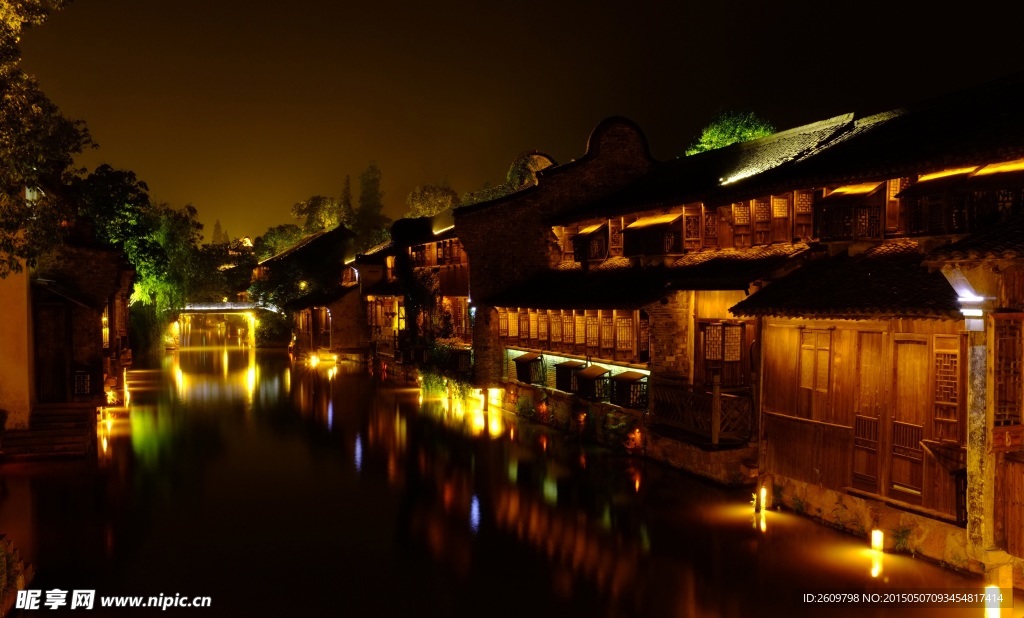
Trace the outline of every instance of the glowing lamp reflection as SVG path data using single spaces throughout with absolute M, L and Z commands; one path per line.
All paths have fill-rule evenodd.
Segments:
M 474 495 L 471 501 L 469 519 L 470 529 L 474 534 L 478 531 L 480 523 L 480 506 L 478 497 Z
M 357 471 L 361 471 L 362 467 L 363 451 L 361 435 L 357 433 L 355 438 L 354 453 L 354 460 L 355 466 Z

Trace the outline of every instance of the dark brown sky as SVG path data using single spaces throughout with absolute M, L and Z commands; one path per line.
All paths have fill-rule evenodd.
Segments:
M 604 116 L 623 115 L 637 121 L 647 134 L 656 158 L 676 157 L 717 110 L 750 109 L 782 129 L 848 111 L 875 112 L 927 98 L 1023 69 L 1017 15 L 975 11 L 983 5 L 862 1 L 650 2 L 556 0 L 551 2 L 417 2 L 315 0 L 79 0 L 23 37 L 24 65 L 68 116 L 86 120 L 99 147 L 81 160 L 90 168 L 102 162 L 136 171 L 159 201 L 197 206 L 208 240 L 216 218 L 232 236 L 259 235 L 271 226 L 290 221 L 290 205 L 314 194 L 338 196 L 346 173 L 354 179 L 374 159 L 383 172 L 386 212 L 394 218 L 403 213 L 406 194 L 419 183 L 448 181 L 460 194 L 501 180 L 516 153 L 538 148 L 563 163 L 582 154 L 590 131 Z

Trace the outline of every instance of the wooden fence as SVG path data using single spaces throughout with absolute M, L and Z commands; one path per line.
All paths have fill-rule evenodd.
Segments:
M 715 445 L 721 441 L 748 441 L 752 436 L 754 424 L 752 400 L 749 389 L 709 389 L 671 380 L 653 379 L 650 388 L 650 411 L 652 423 L 678 428 L 706 439 Z

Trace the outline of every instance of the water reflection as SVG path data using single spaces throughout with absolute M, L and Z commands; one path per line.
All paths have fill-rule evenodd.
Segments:
M 784 512 L 753 510 L 748 490 L 726 491 L 638 459 L 616 456 L 500 413 L 500 392 L 470 392 L 467 399 L 425 396 L 417 389 L 386 389 L 373 384 L 359 364 L 299 363 L 282 352 L 254 350 L 185 328 L 187 335 L 214 346 L 185 346 L 165 357 L 159 370 L 130 372 L 128 414 L 111 416 L 98 426 L 97 462 L 43 468 L 0 466 L 0 525 L 38 567 L 40 587 L 95 587 L 104 594 L 208 593 L 224 614 L 385 615 L 746 616 L 776 612 L 813 613 L 794 599 L 798 591 L 867 589 L 871 587 L 967 588 L 981 585 L 910 558 L 871 551 L 862 539 L 850 538 Z M 886 614 L 885 607 L 829 607 L 827 613 Z M 942 615 L 981 615 L 947 610 Z

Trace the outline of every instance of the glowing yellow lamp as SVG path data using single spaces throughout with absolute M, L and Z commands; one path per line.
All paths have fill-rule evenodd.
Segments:
M 871 548 L 874 550 L 881 551 L 884 547 L 884 534 L 882 530 L 878 529 L 873 529 L 871 532 Z

